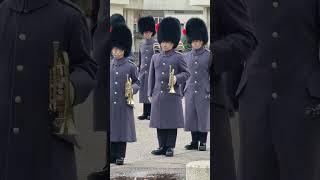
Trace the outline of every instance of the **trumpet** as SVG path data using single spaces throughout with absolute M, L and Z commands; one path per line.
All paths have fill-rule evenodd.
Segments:
M 125 85 L 125 96 L 127 99 L 127 104 L 132 107 L 134 107 L 133 92 L 132 84 L 132 80 L 133 79 L 129 78 L 129 74 L 127 74 L 127 79 Z
M 168 83 L 169 87 L 169 93 L 172 94 L 176 93 L 174 87 L 175 83 L 174 85 L 174 68 L 173 70 L 172 65 L 170 65 L 169 68 L 169 85 Z
M 161 47 L 160 49 L 160 44 L 159 43 L 155 43 L 154 42 L 153 47 L 154 54 L 159 53 L 160 53 Z
M 69 69 L 69 62 L 68 53 L 60 51 L 60 42 L 55 41 L 53 44 L 54 55 L 53 62 L 53 66 L 50 67 L 49 72 L 49 113 L 53 119 L 53 134 L 60 138 L 61 138 L 73 144 L 78 147 L 80 147 L 76 139 L 76 135 L 78 135 L 78 131 L 76 130 L 74 121 L 73 110 L 71 100 L 70 88 Z

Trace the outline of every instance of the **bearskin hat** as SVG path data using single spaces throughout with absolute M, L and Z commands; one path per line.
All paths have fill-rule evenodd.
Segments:
M 181 34 L 181 29 L 179 20 L 175 18 L 171 17 L 166 17 L 160 22 L 159 29 L 157 33 L 157 39 L 159 43 L 163 42 L 164 41 L 169 41 L 173 43 L 174 45 L 173 49 L 174 48 L 176 48 L 180 40 Z
M 193 40 L 202 40 L 204 43 L 205 45 L 208 41 L 208 33 L 206 25 L 203 20 L 202 20 L 199 18 L 191 18 L 191 19 L 187 21 L 186 26 L 186 32 L 187 38 L 189 43 L 192 43 Z
M 149 31 L 153 33 L 152 36 L 154 36 L 156 32 L 155 29 L 155 21 L 153 17 L 151 16 L 147 16 L 145 17 L 141 17 L 138 21 L 138 28 L 140 33 L 142 34 L 147 31 Z
M 118 24 L 124 24 L 126 23 L 124 17 L 120 14 L 116 14 L 118 13 L 114 14 L 110 17 L 110 27 L 112 27 Z
M 130 55 L 132 46 L 132 34 L 129 28 L 124 24 L 119 24 L 115 26 L 114 26 L 111 33 L 111 40 L 112 48 L 115 47 L 124 50 L 124 56 L 126 57 Z

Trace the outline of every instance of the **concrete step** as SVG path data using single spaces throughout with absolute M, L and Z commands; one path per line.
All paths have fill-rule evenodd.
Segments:
M 208 160 L 204 160 L 200 161 L 196 161 L 190 162 L 186 165 L 186 180 L 210 180 L 210 161 Z

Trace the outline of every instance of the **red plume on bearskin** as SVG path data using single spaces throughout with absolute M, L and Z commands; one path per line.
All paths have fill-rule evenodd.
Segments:
M 158 32 L 160 25 L 160 23 L 156 23 L 155 27 L 156 31 L 157 32 Z
M 183 35 L 186 35 L 187 33 L 186 29 L 184 28 L 182 31 Z

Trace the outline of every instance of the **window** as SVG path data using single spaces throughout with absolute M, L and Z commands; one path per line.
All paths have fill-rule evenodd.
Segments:
M 160 23 L 162 21 L 163 17 L 154 17 L 155 21 L 155 23 Z
M 133 32 L 136 33 L 138 32 L 138 28 L 136 22 L 133 27 Z

